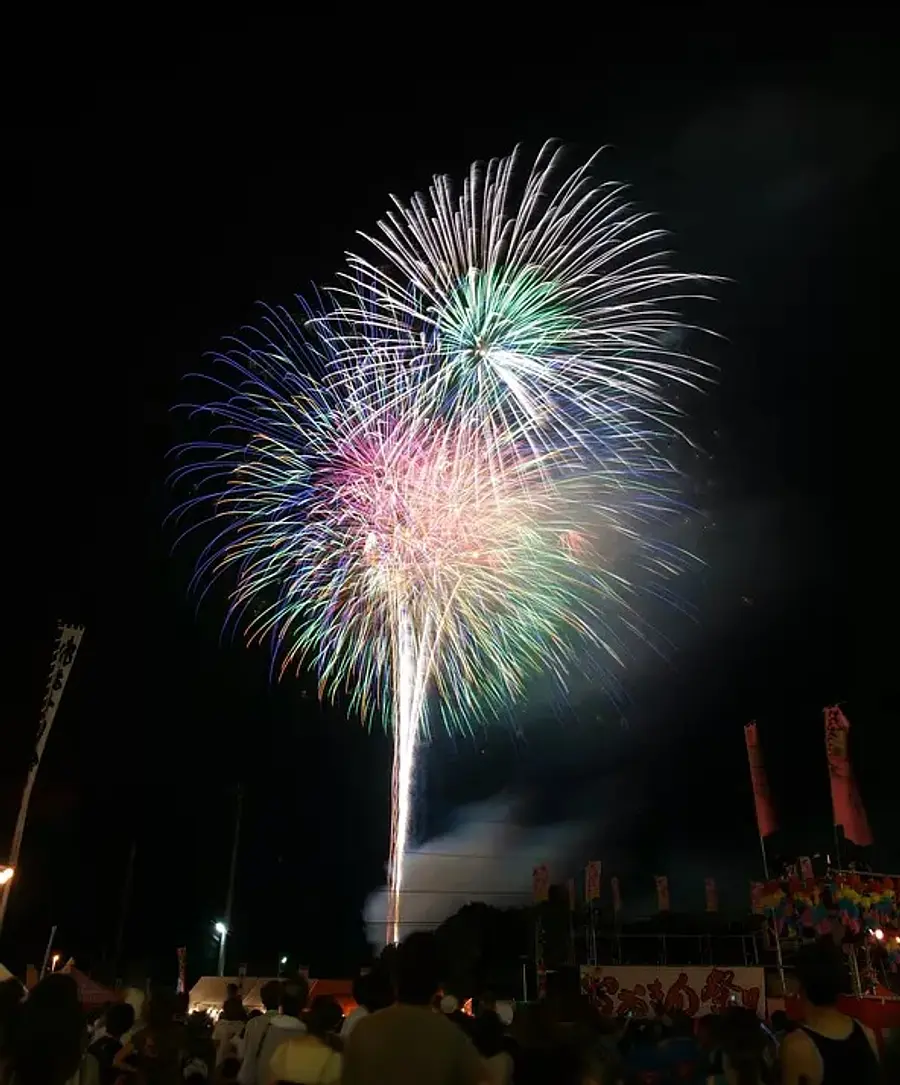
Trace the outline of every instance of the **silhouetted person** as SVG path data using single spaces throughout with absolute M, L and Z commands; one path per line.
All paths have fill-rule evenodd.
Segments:
M 131 1040 L 122 1047 L 114 1057 L 113 1065 L 121 1073 L 135 1076 L 136 1085 L 181 1085 L 183 1078 L 183 1065 L 188 1054 L 188 1035 L 186 1026 L 176 1020 L 177 1004 L 173 991 L 158 990 L 142 1006 L 143 1027 L 134 1033 Z
M 270 1082 L 288 1082 L 294 1085 L 334 1085 L 341 1080 L 342 1058 L 339 1050 L 341 1042 L 336 1034 L 344 1017 L 338 1004 L 328 996 L 321 996 L 315 999 L 305 1018 L 306 1030 L 304 1034 L 295 1034 L 277 1047 L 269 1063 L 268 1072 Z
M 308 1031 L 312 1031 L 313 1025 L 317 1030 L 317 1035 L 333 1034 L 337 1036 L 341 1029 L 344 1017 L 340 1005 L 332 996 L 322 995 L 315 998 L 304 1020 Z
M 383 970 L 379 967 L 357 977 L 353 985 L 353 996 L 357 1005 L 344 1020 L 341 1030 L 341 1036 L 345 1043 L 359 1022 L 363 1018 L 391 1004 L 392 998 L 389 984 Z
M 101 1085 L 114 1085 L 120 1075 L 118 1070 L 114 1067 L 114 1059 L 123 1046 L 122 1037 L 134 1027 L 135 1015 L 133 1007 L 127 1003 L 117 1003 L 110 1006 L 104 1015 L 102 1033 L 88 1048 L 89 1053 L 97 1059 Z
M 223 1008 L 221 1017 L 228 1021 L 237 1022 L 243 1022 L 246 1015 L 237 985 L 232 983 L 227 985 L 227 995 L 223 1004 Z
M 244 1058 L 238 1077 L 239 1085 L 257 1085 L 259 1060 L 264 1042 L 272 1025 L 273 1020 L 280 1010 L 282 991 L 282 983 L 272 980 L 262 986 L 260 995 L 265 1011 L 263 1015 L 248 1021 L 244 1034 Z M 259 1085 L 266 1085 L 263 1081 Z
M 5 1039 L 8 1033 L 17 1017 L 26 993 L 25 989 L 21 982 L 15 977 L 11 977 L 0 984 L 0 1065 L 3 1059 L 5 1044 Z
M 879 1079 L 878 1061 L 869 1039 L 859 1022 L 838 1010 L 836 1004 L 840 995 L 849 989 L 849 978 L 842 954 L 831 938 L 824 938 L 815 943 L 802 947 L 796 958 L 796 973 L 804 1010 L 802 1024 L 785 1038 L 781 1048 L 782 1078 L 784 1085 L 843 1085 L 851 1082 L 855 1085 L 875 1085 Z
M 709 1080 L 722 1085 L 763 1085 L 767 1082 L 765 1061 L 766 1039 L 757 1016 L 747 1008 L 733 1006 L 721 1016 L 719 1024 L 719 1035 L 722 1051 L 722 1071 Z
M 471 1037 L 476 1049 L 484 1061 L 487 1069 L 486 1080 L 492 1085 L 509 1085 L 512 1079 L 514 1065 L 512 1057 L 506 1049 L 505 1032 L 502 1022 L 494 1010 L 484 1009 L 482 1003 L 482 1008 L 471 1027 Z
M 301 977 L 283 983 L 280 1005 L 280 1012 L 272 1017 L 270 1027 L 264 1040 L 260 1051 L 257 1068 L 257 1077 L 258 1085 L 269 1085 L 270 1079 L 270 1062 L 278 1047 L 287 1040 L 306 1033 L 306 1026 L 300 1018 L 308 998 L 308 982 Z
M 78 986 L 72 977 L 64 973 L 56 973 L 46 977 L 35 986 L 19 1012 L 7 1046 L 6 1063 L 3 1068 L 3 1081 L 9 1085 L 63 1085 L 78 1079 L 85 1085 L 99 1083 L 99 1067 L 93 1056 L 85 1055 L 86 1021 L 80 1005 Z
M 350 1037 L 345 1050 L 342 1081 L 343 1085 L 482 1085 L 488 1080 L 485 1066 L 470 1040 L 442 1014 L 432 1013 L 432 1000 L 440 985 L 441 969 L 434 934 L 416 931 L 397 948 L 394 958 L 396 1003 L 360 1020 Z

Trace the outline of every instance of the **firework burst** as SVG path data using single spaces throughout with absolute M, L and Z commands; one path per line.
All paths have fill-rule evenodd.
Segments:
M 417 743 L 426 730 L 428 696 L 434 694 L 444 726 L 467 730 L 521 698 L 531 675 L 548 670 L 563 681 L 578 645 L 593 643 L 620 661 L 618 619 L 630 611 L 630 585 L 616 569 L 616 551 L 640 538 L 637 522 L 652 509 L 653 491 L 631 489 L 626 503 L 620 466 L 590 471 L 564 451 L 540 452 L 495 428 L 476 425 L 470 416 L 431 416 L 363 366 L 356 377 L 334 366 L 330 343 L 304 333 L 283 311 L 272 311 L 259 335 L 220 356 L 227 374 L 214 380 L 219 398 L 196 409 L 214 421 L 215 441 L 195 446 L 175 476 L 200 486 L 181 512 L 200 507 L 217 530 L 197 565 L 199 586 L 226 575 L 230 586 L 230 619 L 243 627 L 248 641 L 269 641 L 280 672 L 312 664 L 324 695 L 345 691 L 362 716 L 381 720 L 395 732 L 394 823 L 390 863 L 395 936 Z
M 406 206 L 398 201 L 372 241 L 381 264 L 351 254 L 333 305 L 297 322 L 284 310 L 268 310 L 260 329 L 219 356 L 225 375 L 214 377 L 212 399 L 195 410 L 212 424 L 213 438 L 191 446 L 174 475 L 194 488 L 181 513 L 199 510 L 214 534 L 198 560 L 195 587 L 226 577 L 230 593 L 229 620 L 243 628 L 249 641 L 269 641 L 277 672 L 314 666 L 323 696 L 343 691 L 363 717 L 380 721 L 394 733 L 389 939 L 396 941 L 417 746 L 427 728 L 429 698 L 436 700 L 444 727 L 467 730 L 524 697 L 531 675 L 548 671 L 563 682 L 585 643 L 620 665 L 625 640 L 647 629 L 633 601 L 637 588 L 662 596 L 687 555 L 660 542 L 658 525 L 679 514 L 676 471 L 660 450 L 675 428 L 677 388 L 705 379 L 701 366 L 681 352 L 680 302 L 697 293 L 702 279 L 672 271 L 660 247 L 661 233 L 624 202 L 621 187 L 592 181 L 593 159 L 567 177 L 560 172 L 560 150 L 547 144 L 527 175 L 519 171 L 519 154 L 472 169 L 458 196 L 444 177 Z
M 378 252 L 377 263 L 352 253 L 336 294 L 345 320 L 360 328 L 356 338 L 345 341 L 346 357 L 356 356 L 374 325 L 384 357 L 368 345 L 363 351 L 380 366 L 401 362 L 417 372 L 417 393 L 439 410 L 466 414 L 546 446 L 577 443 L 604 456 L 609 450 L 595 442 L 593 431 L 615 429 L 645 440 L 674 425 L 673 389 L 705 380 L 704 366 L 678 350 L 685 328 L 679 310 L 686 298 L 698 296 L 706 279 L 672 270 L 662 244 L 665 234 L 624 200 L 624 185 L 599 183 L 591 176 L 596 156 L 568 175 L 562 171 L 562 148 L 548 142 L 527 174 L 521 167 L 521 153 L 472 167 L 459 193 L 447 177 L 436 177 L 427 194 L 416 194 L 407 205 L 397 199 L 375 235 L 362 234 Z

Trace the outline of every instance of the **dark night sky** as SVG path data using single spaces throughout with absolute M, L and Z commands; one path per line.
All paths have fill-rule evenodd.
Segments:
M 703 349 L 721 368 L 721 384 L 693 406 L 692 434 L 705 450 L 687 465 L 707 526 L 700 545 L 708 570 L 691 589 L 698 624 L 672 627 L 680 648 L 670 665 L 643 666 L 630 683 L 626 723 L 588 692 L 563 724 L 523 711 L 524 740 L 497 729 L 474 741 L 440 742 L 429 756 L 423 825 L 440 829 L 457 806 L 508 788 L 533 820 L 575 816 L 596 819 L 595 852 L 639 882 L 666 868 L 673 883 L 734 870 L 734 897 L 758 871 L 741 724 L 757 716 L 790 851 L 812 851 L 831 839 L 820 707 L 841 700 L 853 724 L 853 753 L 878 844 L 877 862 L 898 867 L 895 730 L 891 694 L 890 551 L 890 476 L 889 391 L 875 404 L 897 347 L 887 290 L 896 246 L 897 130 L 888 93 L 889 34 L 691 34 L 606 38 L 585 79 L 481 68 L 477 80 L 452 67 L 371 70 L 336 55 L 325 76 L 310 69 L 289 24 L 265 24 L 106 60 L 93 48 L 24 48 L 3 97 L 1 150 L 3 211 L 7 597 L 0 830 L 11 831 L 59 616 L 88 628 L 40 773 L 20 876 L 0 951 L 11 966 L 38 958 L 51 923 L 60 924 L 59 944 L 90 962 L 112 946 L 129 843 L 136 838 L 139 854 L 126 950 L 164 974 L 186 941 L 193 973 L 212 965 L 211 923 L 223 909 L 235 784 L 246 785 L 246 823 L 235 921 L 234 958 L 265 972 L 284 951 L 321 974 L 347 972 L 365 952 L 358 915 L 367 893 L 381 883 L 388 822 L 389 743 L 311 697 L 313 681 L 270 685 L 266 653 L 220 642 L 221 597 L 196 612 L 186 593 L 191 553 L 170 554 L 165 455 L 178 436 L 170 408 L 184 396 L 182 378 L 221 337 L 251 317 L 256 300 L 286 301 L 313 281 L 329 281 L 357 228 L 369 228 L 393 191 L 406 196 L 439 171 L 459 175 L 469 162 L 558 136 L 585 152 L 609 143 L 603 164 L 673 231 L 680 266 L 730 278 L 701 318 L 723 337 Z

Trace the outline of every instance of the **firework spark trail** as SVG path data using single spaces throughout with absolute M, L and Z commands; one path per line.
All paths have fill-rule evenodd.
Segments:
M 679 352 L 676 345 L 686 327 L 678 310 L 686 299 L 702 296 L 712 279 L 673 270 L 661 245 L 666 233 L 648 225 L 649 215 L 634 210 L 624 199 L 625 185 L 597 182 L 592 176 L 597 154 L 567 176 L 562 169 L 563 147 L 548 142 L 525 177 L 519 153 L 473 167 L 458 194 L 447 177 L 437 177 L 426 195 L 416 194 L 407 205 L 398 199 L 374 235 L 361 234 L 378 251 L 378 264 L 352 253 L 335 294 L 345 320 L 357 329 L 344 343 L 344 358 L 372 357 L 370 329 L 389 353 L 378 365 L 397 361 L 418 373 L 416 392 L 440 411 L 471 412 L 484 424 L 495 425 L 549 446 L 592 440 L 585 429 L 630 426 L 649 441 L 677 424 L 673 390 L 707 381 L 709 372 L 700 361 Z
M 433 647 L 430 641 L 430 622 L 418 643 L 407 612 L 404 607 L 397 615 L 398 651 L 395 704 L 390 853 L 388 871 L 388 888 L 387 941 L 397 943 L 401 939 L 401 904 L 404 881 L 404 870 L 412 811 L 413 785 L 419 736 L 423 728 L 428 661 L 433 654 Z

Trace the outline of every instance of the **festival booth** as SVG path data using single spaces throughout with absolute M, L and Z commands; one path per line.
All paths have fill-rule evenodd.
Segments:
M 236 986 L 246 1010 L 264 1010 L 259 993 L 260 989 L 265 983 L 270 982 L 269 978 L 235 976 L 231 977 L 205 976 L 199 979 L 189 992 L 189 1012 L 206 1012 L 214 1017 L 218 1016 L 228 995 L 227 989 L 230 984 Z
M 882 1051 L 889 1032 L 900 1028 L 900 1002 L 898 978 L 900 966 L 900 877 L 851 871 L 832 871 L 820 878 L 792 878 L 770 881 L 755 887 L 755 902 L 772 919 L 777 939 L 804 939 L 812 931 L 833 936 L 846 947 L 855 994 L 843 998 L 838 1007 L 871 1030 Z M 802 1020 L 802 1003 L 789 994 L 784 999 L 769 999 L 769 1012 L 783 1007 L 793 1020 Z M 786 963 L 789 968 L 790 956 L 786 953 Z
M 317 997 L 331 997 L 340 1005 L 342 1011 L 345 1016 L 357 1008 L 352 992 L 353 984 L 352 980 L 336 980 L 322 979 L 322 980 L 309 980 L 310 985 L 309 1004 Z
M 269 982 L 283 982 L 284 977 L 230 977 L 204 976 L 196 983 L 189 993 L 189 1012 L 205 1012 L 216 1018 L 221 1011 L 227 995 L 227 989 L 230 984 L 237 986 L 245 1011 L 264 1011 L 260 989 Z M 309 1001 L 322 996 L 335 998 L 345 1015 L 357 1006 L 352 995 L 352 980 L 309 979 Z
M 79 997 L 82 1007 L 86 1010 L 100 1009 L 107 1004 L 120 1001 L 121 994 L 100 984 L 78 970 L 70 962 L 61 971 L 69 975 L 77 984 Z
M 879 943 L 888 968 L 895 972 L 900 968 L 900 879 L 888 876 L 836 871 L 819 878 L 791 878 L 760 883 L 754 887 L 754 906 L 773 918 L 780 935 L 799 935 L 806 929 L 822 934 L 833 934 L 833 921 L 837 918 L 850 935 L 868 934 Z

